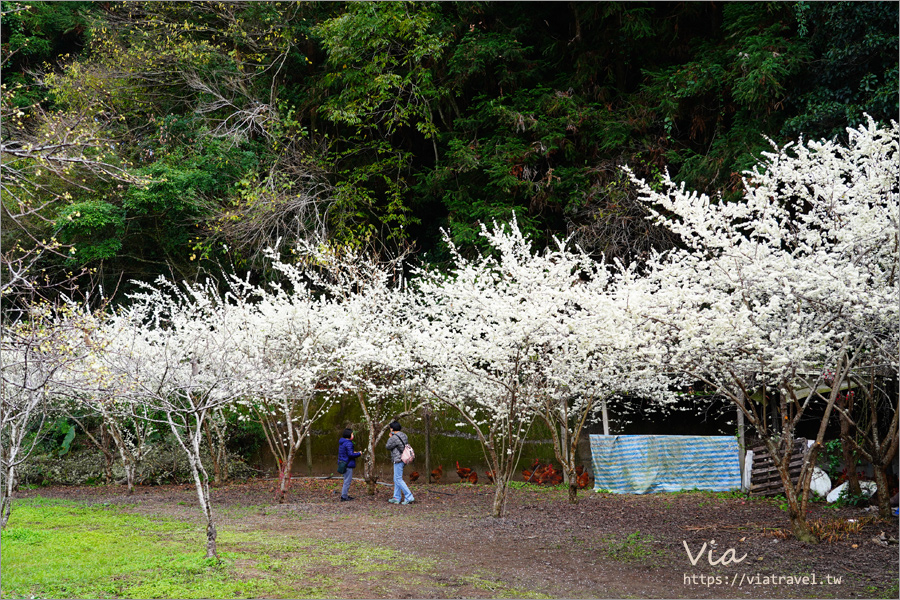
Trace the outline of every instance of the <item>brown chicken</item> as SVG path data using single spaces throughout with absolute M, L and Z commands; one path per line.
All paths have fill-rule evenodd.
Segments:
M 431 478 L 432 482 L 437 483 L 440 481 L 443 475 L 443 469 L 442 465 L 441 465 L 431 471 Z
M 527 482 L 531 481 L 533 477 L 535 469 L 539 466 L 539 459 L 535 459 L 533 465 L 532 463 L 531 469 L 526 469 L 522 471 L 523 479 Z
M 472 468 L 461 468 L 458 461 L 456 461 L 456 465 L 457 469 L 456 470 L 461 482 L 467 479 L 472 471 Z
M 587 488 L 592 478 L 589 473 L 584 471 L 577 476 L 576 480 L 577 488 L 582 489 Z
M 477 484 L 478 480 L 477 472 L 473 469 L 469 475 L 468 475 L 467 479 L 469 483 L 473 484 Z
M 557 485 L 563 481 L 563 472 L 556 470 L 553 466 L 551 462 L 546 465 L 537 465 L 531 477 L 531 482 L 541 485 Z
M 419 477 L 420 476 L 418 472 L 414 471 L 415 472 L 410 473 L 409 478 L 410 482 L 415 482 Z
M 492 470 L 490 470 L 486 472 L 486 475 L 490 483 L 493 484 L 494 482 L 494 474 Z
M 551 471 L 548 477 L 548 485 L 558 485 L 562 483 L 564 478 L 564 474 L 561 470 L 557 470 L 551 466 Z
M 531 481 L 539 485 L 544 485 L 552 474 L 553 470 L 552 464 L 543 465 L 537 464 L 531 477 Z
M 577 476 L 581 476 L 584 471 L 584 467 L 583 465 L 579 465 L 575 467 L 575 472 Z

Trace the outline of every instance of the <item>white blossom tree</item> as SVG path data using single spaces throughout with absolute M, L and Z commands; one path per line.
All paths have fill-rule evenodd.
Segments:
M 70 365 L 80 360 L 88 338 L 91 319 L 75 305 L 67 301 L 56 307 L 45 301 L 39 301 L 23 310 L 19 319 L 5 326 L 0 344 L 0 372 L 2 379 L 0 390 L 0 482 L 0 527 L 5 527 L 11 512 L 11 504 L 17 481 L 16 470 L 31 454 L 42 438 L 44 424 L 57 395 L 69 395 L 78 391 L 63 374 Z
M 150 439 L 158 430 L 158 424 L 154 422 L 149 406 L 128 392 L 126 388 L 116 385 L 117 381 L 104 367 L 102 362 L 86 356 L 72 364 L 67 375 L 71 380 L 79 382 L 79 390 L 63 402 L 58 403 L 60 411 L 77 424 L 88 438 L 104 455 L 107 465 L 107 480 L 112 479 L 111 466 L 117 455 L 122 467 L 128 495 L 133 495 L 139 468 L 152 447 Z M 100 439 L 85 423 L 85 415 L 100 418 Z M 88 352 L 97 352 L 92 346 Z
M 536 417 L 543 414 L 555 419 L 560 403 L 579 394 L 571 388 L 577 371 L 585 367 L 588 353 L 570 354 L 578 346 L 575 320 L 592 284 L 596 292 L 606 280 L 606 272 L 584 256 L 566 252 L 564 242 L 555 249 L 535 254 L 513 219 L 507 230 L 497 225 L 492 229 L 481 228 L 493 253 L 466 260 L 451 244 L 455 263 L 449 274 L 420 270 L 415 285 L 415 299 L 408 321 L 407 342 L 427 367 L 424 387 L 440 402 L 457 410 L 464 422 L 473 428 L 481 444 L 496 485 L 492 516 L 503 517 L 508 487 L 520 458 L 525 438 Z M 574 481 L 574 454 L 570 443 L 556 443 L 557 450 L 566 458 L 567 472 Z M 573 422 L 575 429 L 566 439 L 576 442 L 584 421 L 567 419 L 563 427 L 568 432 Z
M 585 427 L 599 420 L 609 404 L 623 408 L 633 397 L 649 401 L 653 407 L 663 410 L 674 397 L 671 391 L 672 377 L 656 367 L 661 363 L 658 347 L 653 337 L 639 327 L 626 309 L 628 297 L 615 291 L 620 284 L 599 274 L 581 287 L 575 310 L 568 318 L 568 327 L 548 358 L 545 372 L 549 384 L 539 404 L 539 413 L 550 429 L 555 455 L 562 465 L 571 503 L 576 503 L 578 486 L 576 475 L 578 456 L 577 448 Z
M 117 453 L 122 464 L 128 496 L 133 494 L 137 470 L 151 446 L 149 440 L 157 429 L 157 424 L 153 422 L 150 407 L 140 399 L 131 394 L 132 385 L 123 373 L 113 371 L 108 364 L 106 353 L 111 350 L 104 326 L 102 309 L 92 314 L 85 314 L 82 320 L 83 348 L 76 360 L 68 361 L 60 373 L 58 379 L 65 382 L 64 388 L 69 391 L 56 402 L 57 410 L 76 423 L 92 443 L 103 453 L 106 460 L 107 480 L 112 479 L 111 466 Z M 100 441 L 85 421 L 86 416 L 100 418 Z
M 332 404 L 331 381 L 336 368 L 337 352 L 345 337 L 344 309 L 331 298 L 314 294 L 301 267 L 274 259 L 273 267 L 283 274 L 288 285 L 251 287 L 236 279 L 230 280 L 233 293 L 243 293 L 254 297 L 254 303 L 244 305 L 240 317 L 248 326 L 240 350 L 244 355 L 251 382 L 247 396 L 237 401 L 247 406 L 262 426 L 267 442 L 279 465 L 279 484 L 275 499 L 282 503 L 290 483 L 293 461 L 302 444 L 310 434 L 313 423 L 328 411 Z
M 900 408 L 895 394 L 891 389 L 891 381 L 896 378 L 897 366 L 900 362 L 900 343 L 896 326 L 894 332 L 872 338 L 866 354 L 861 357 L 858 367 L 853 369 L 848 376 L 849 383 L 833 409 L 839 413 L 841 424 L 841 440 L 845 458 L 855 454 L 872 464 L 874 477 L 879 492 L 877 496 L 880 517 L 887 519 L 892 518 L 888 494 L 883 490 L 889 490 L 897 483 L 889 480 L 888 471 L 900 448 Z M 849 484 L 846 493 L 852 494 L 852 479 L 848 478 Z M 848 474 L 854 466 L 848 462 Z
M 871 346 L 897 347 L 898 297 L 898 126 L 880 127 L 872 122 L 849 131 L 846 146 L 830 141 L 791 144 L 766 155 L 762 166 L 746 173 L 743 200 L 730 204 L 688 191 L 666 177 L 659 192 L 642 181 L 636 181 L 656 220 L 680 236 L 683 246 L 651 260 L 648 277 L 635 280 L 633 293 L 644 298 L 636 311 L 669 348 L 671 364 L 720 391 L 739 408 L 765 444 L 782 477 L 794 536 L 805 541 L 815 541 L 805 520 L 810 478 L 835 401 L 848 377 L 866 362 Z M 822 416 L 814 444 L 805 457 L 798 483 L 792 482 L 788 473 L 795 427 L 815 409 Z M 776 402 L 761 403 L 750 399 L 757 391 Z M 897 374 L 896 358 L 886 367 Z
M 217 557 L 216 546 L 217 533 L 210 504 L 209 477 L 201 460 L 204 423 L 212 412 L 227 405 L 246 392 L 250 379 L 240 348 L 251 324 L 241 321 L 243 299 L 232 296 L 222 298 L 212 284 L 177 286 L 161 278 L 156 286 L 145 285 L 143 292 L 136 294 L 132 304 L 110 315 L 103 330 L 105 348 L 100 355 L 112 375 L 127 380 L 127 393 L 136 401 L 159 413 L 188 459 L 200 506 L 206 521 L 206 552 L 208 558 Z
M 297 267 L 276 266 L 291 279 L 299 281 L 300 275 L 297 269 L 302 266 L 302 276 L 328 297 L 335 312 L 334 373 L 330 388 L 334 394 L 355 397 L 360 406 L 367 433 L 363 476 L 367 484 L 367 493 L 374 496 L 378 477 L 375 470 L 375 457 L 392 421 L 416 414 L 429 400 L 417 391 L 418 374 L 422 367 L 404 343 L 405 320 L 409 297 L 404 290 L 403 255 L 389 260 L 381 260 L 357 250 L 323 245 L 315 246 L 301 241 L 294 252 L 303 259 Z

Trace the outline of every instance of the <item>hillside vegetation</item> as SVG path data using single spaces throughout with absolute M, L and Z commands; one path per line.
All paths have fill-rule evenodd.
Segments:
M 367 2 L 3 2 L 2 30 L 3 287 L 6 295 L 76 280 L 83 291 L 101 284 L 107 294 L 128 289 L 128 281 L 165 275 L 189 279 L 218 264 L 268 278 L 265 248 L 287 249 L 294 238 L 319 239 L 389 254 L 411 249 L 424 262 L 441 264 L 449 258 L 441 227 L 464 253 L 484 244 L 479 225 L 516 216 L 520 227 L 542 246 L 554 235 L 570 236 L 590 254 L 627 259 L 673 245 L 672 236 L 649 222 L 620 166 L 628 165 L 639 178 L 659 181 L 666 170 L 693 188 L 731 198 L 740 195 L 742 173 L 773 142 L 838 136 L 868 115 L 885 123 L 898 112 L 898 3 L 892 2 L 617 3 Z

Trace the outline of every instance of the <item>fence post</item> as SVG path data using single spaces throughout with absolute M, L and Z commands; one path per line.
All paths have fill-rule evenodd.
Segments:
M 430 453 L 431 449 L 430 412 L 430 408 L 426 406 L 425 413 L 425 426 L 426 430 L 425 451 L 425 471 L 424 475 L 426 484 L 430 483 L 431 469 L 430 465 L 431 463 Z

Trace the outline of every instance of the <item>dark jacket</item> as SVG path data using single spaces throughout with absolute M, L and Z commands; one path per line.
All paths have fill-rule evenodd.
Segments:
M 405 446 L 408 442 L 408 438 L 406 434 L 401 431 L 397 432 L 392 432 L 387 442 L 386 447 L 391 453 L 391 458 L 393 463 L 397 463 L 402 462 L 401 455 Z
M 347 467 L 353 469 L 356 465 L 354 458 L 361 456 L 361 452 L 355 452 L 353 443 L 350 439 L 341 437 L 339 440 L 338 461 L 347 461 Z

